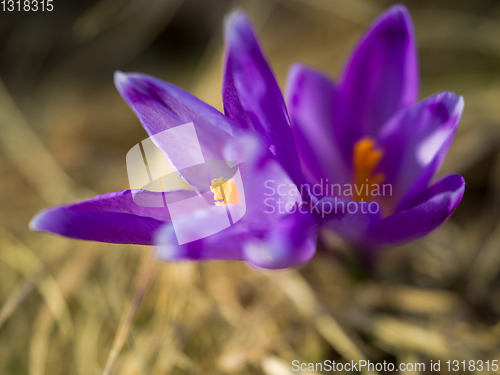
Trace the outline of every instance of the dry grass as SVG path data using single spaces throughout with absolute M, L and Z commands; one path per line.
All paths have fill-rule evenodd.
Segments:
M 408 245 L 386 251 L 379 257 L 374 274 L 363 278 L 351 269 L 349 248 L 327 232 L 315 260 L 300 269 L 277 272 L 259 272 L 237 262 L 160 264 L 151 261 L 149 248 L 80 242 L 30 232 L 26 223 L 41 208 L 127 187 L 124 154 L 146 135 L 111 83 L 113 69 L 146 71 L 184 87 L 220 109 L 221 51 L 220 21 L 228 8 L 243 4 L 260 29 L 264 46 L 282 85 L 290 64 L 299 60 L 337 75 L 349 50 L 372 18 L 391 3 L 387 1 L 347 0 L 216 1 L 208 7 L 197 1 L 134 2 L 104 0 L 72 7 L 57 2 L 54 20 L 47 15 L 17 16 L 2 14 L 0 48 L 0 165 L 0 373 L 37 375 L 152 374 L 292 374 L 291 361 L 354 360 L 365 358 L 372 361 L 413 362 L 482 359 L 500 359 L 500 223 L 499 219 L 500 171 L 500 7 L 496 2 L 412 1 L 407 3 L 414 16 L 421 64 L 422 96 L 450 89 L 465 96 L 466 109 L 458 135 L 441 173 L 460 172 L 468 182 L 465 198 L 452 219 L 428 237 Z

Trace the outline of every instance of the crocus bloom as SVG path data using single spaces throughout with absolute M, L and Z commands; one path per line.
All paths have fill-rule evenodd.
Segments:
M 285 268 L 306 262 L 314 255 L 316 247 L 316 223 L 311 213 L 296 210 L 292 213 L 280 209 L 278 205 L 295 206 L 302 203 L 309 193 L 303 190 L 302 195 L 288 195 L 279 201 L 266 201 L 266 180 L 283 186 L 298 185 L 304 183 L 284 101 L 276 81 L 261 51 L 249 21 L 243 13 L 235 12 L 228 19 L 226 25 L 226 62 L 223 93 L 225 115 L 176 86 L 143 74 L 115 73 L 115 85 L 122 96 L 136 114 L 147 133 L 152 137 L 166 130 L 188 123 L 194 124 L 203 155 L 206 160 L 230 160 L 239 164 L 243 183 L 246 212 L 242 219 L 218 233 L 176 246 L 176 229 L 166 208 L 137 206 L 132 196 L 137 192 L 128 190 L 103 194 L 87 201 L 51 208 L 41 212 L 31 222 L 32 229 L 61 235 L 72 238 L 117 243 L 157 245 L 155 255 L 162 260 L 211 260 L 218 259 L 246 261 L 254 266 L 264 268 Z M 224 181 L 213 175 L 212 186 L 194 176 L 183 173 L 182 165 L 189 156 L 189 145 L 179 139 L 179 143 L 166 145 L 156 142 L 176 171 L 199 192 L 214 191 L 216 201 L 181 218 L 175 225 L 186 231 L 196 232 L 207 223 L 207 218 L 218 219 L 221 204 L 233 207 L 238 205 L 236 195 L 228 191 L 222 195 L 220 188 Z M 197 193 L 193 190 L 176 190 L 163 193 L 167 203 L 189 198 Z
M 226 24 L 226 48 L 223 90 L 224 115 L 175 86 L 142 74 L 117 74 L 114 79 L 119 92 L 134 111 L 150 136 L 189 122 L 195 124 L 204 157 L 211 160 L 230 160 L 239 163 L 243 182 L 246 212 L 242 220 L 214 235 L 173 247 L 176 235 L 168 210 L 136 206 L 130 190 L 106 194 L 84 202 L 48 209 L 33 219 L 31 228 L 75 238 L 118 243 L 157 244 L 157 258 L 165 260 L 207 260 L 211 259 L 244 260 L 255 266 L 266 268 L 283 268 L 307 262 L 316 252 L 316 223 L 324 224 L 350 240 L 367 246 L 397 243 L 426 234 L 444 221 L 455 209 L 463 194 L 463 179 L 453 175 L 428 188 L 428 183 L 443 158 L 452 138 L 461 109 L 461 100 L 452 94 L 444 94 L 415 105 L 417 80 L 414 45 L 405 9 L 393 8 L 376 23 L 354 55 L 341 85 L 336 87 L 320 74 L 301 66 L 293 68 L 288 93 L 293 123 L 291 127 L 284 101 L 273 74 L 263 55 L 249 20 L 242 12 L 232 13 Z M 376 185 L 386 182 L 394 185 L 395 196 L 380 198 L 384 214 L 361 213 L 369 194 L 360 192 L 352 203 L 360 207 L 359 213 L 337 212 L 324 208 L 334 197 L 301 188 L 316 183 L 329 177 L 331 183 L 355 184 L 365 180 Z M 184 217 L 178 224 L 195 231 L 209 218 L 218 216 L 221 204 L 233 207 L 237 202 L 228 191 L 217 190 L 225 181 L 215 179 L 211 189 L 219 201 Z M 182 145 L 165 147 L 160 141 L 159 146 L 177 172 L 187 156 Z M 192 196 L 193 191 L 178 191 L 165 192 L 165 201 L 175 201 Z M 182 176 L 199 191 L 209 188 L 191 176 Z M 296 187 L 283 194 L 280 187 Z M 351 203 L 343 192 L 338 199 Z
M 323 215 L 322 223 L 359 247 L 367 250 L 405 242 L 426 235 L 450 217 L 463 197 L 465 182 L 461 176 L 450 175 L 429 186 L 431 179 L 441 164 L 452 142 L 464 105 L 463 98 L 450 92 L 439 93 L 418 102 L 418 75 L 416 50 L 411 19 L 405 7 L 398 5 L 392 7 L 378 18 L 364 35 L 351 56 L 337 85 L 322 73 L 301 65 L 296 65 L 290 70 L 286 99 L 303 172 L 310 183 L 329 188 L 319 204 L 334 208 L 332 213 Z M 367 201 L 377 202 L 380 209 L 367 212 Z

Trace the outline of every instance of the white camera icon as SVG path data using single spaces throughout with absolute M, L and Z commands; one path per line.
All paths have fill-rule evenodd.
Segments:
M 168 209 L 175 234 L 179 246 L 212 235 L 225 229 L 236 223 L 244 216 L 246 209 L 243 184 L 239 168 L 236 163 L 224 160 L 205 160 L 193 123 L 188 123 L 158 133 L 144 140 L 130 149 L 126 156 L 127 171 L 134 202 L 138 205 L 144 207 L 152 207 Z M 229 185 L 220 186 L 221 181 L 230 183 L 233 189 L 237 188 L 238 196 L 238 204 L 215 204 L 212 181 L 219 178 L 219 188 L 222 189 Z M 182 158 L 176 157 L 175 170 L 159 146 L 171 155 L 182 155 Z M 196 227 L 186 225 L 193 214 L 202 219 L 201 224 Z M 210 214 L 204 216 L 202 210 L 210 209 Z

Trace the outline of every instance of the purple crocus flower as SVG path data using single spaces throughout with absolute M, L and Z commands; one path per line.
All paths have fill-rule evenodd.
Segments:
M 334 211 L 329 214 L 323 209 L 322 223 L 366 252 L 371 249 L 402 243 L 426 235 L 448 219 L 457 207 L 464 195 L 465 181 L 460 175 L 449 175 L 429 186 L 431 179 L 441 164 L 453 140 L 464 105 L 463 98 L 450 92 L 439 93 L 418 102 L 418 74 L 416 49 L 410 15 L 404 6 L 396 5 L 380 16 L 364 35 L 351 56 L 337 85 L 322 73 L 301 65 L 296 65 L 290 70 L 286 99 L 303 172 L 308 181 L 327 190 L 318 205 Z M 367 210 L 368 200 L 380 205 L 378 211 L 372 203 L 372 211 Z
M 174 224 L 170 212 L 165 208 L 139 206 L 133 201 L 137 191 L 127 190 L 104 194 L 86 201 L 50 208 L 39 213 L 30 223 L 31 229 L 57 234 L 71 238 L 116 243 L 156 245 L 155 256 L 161 260 L 243 260 L 259 268 L 285 268 L 306 262 L 314 255 L 316 247 L 316 222 L 310 212 L 282 210 L 280 206 L 295 207 L 308 199 L 308 191 L 284 197 L 278 201 L 266 201 L 266 181 L 285 186 L 300 185 L 304 183 L 284 100 L 273 74 L 262 53 L 248 18 L 242 12 L 236 12 L 228 17 L 226 24 L 226 61 L 223 92 L 225 115 L 181 89 L 171 84 L 143 74 L 115 73 L 115 85 L 123 98 L 136 114 L 147 133 L 154 139 L 157 134 L 187 123 L 194 123 L 203 156 L 207 160 L 228 160 L 238 163 L 243 183 L 246 211 L 242 219 L 218 233 L 179 245 L 176 240 L 177 229 L 196 232 L 211 218 L 217 220 L 222 211 L 215 201 L 183 217 Z M 182 167 L 190 157 L 189 145 L 181 137 L 176 144 L 162 144 L 161 140 L 154 141 L 166 156 L 171 165 L 195 190 L 176 190 L 163 193 L 166 202 L 176 202 L 207 191 L 210 184 Z M 230 211 L 237 208 L 238 202 L 224 200 Z
M 447 219 L 463 196 L 463 178 L 452 175 L 428 188 L 428 184 L 450 145 L 462 107 L 461 99 L 452 94 L 442 94 L 414 105 L 417 94 L 416 56 L 407 14 L 403 8 L 396 6 L 379 19 L 358 48 L 347 68 L 341 85 L 336 87 L 321 74 L 301 66 L 293 67 L 287 96 L 293 124 L 291 128 L 287 109 L 273 74 L 260 48 L 252 26 L 242 12 L 233 13 L 226 22 L 226 48 L 223 90 L 224 115 L 176 86 L 142 74 L 116 74 L 115 83 L 121 95 L 134 111 L 150 136 L 189 122 L 194 123 L 204 157 L 211 160 L 229 160 L 238 162 L 243 182 L 246 211 L 243 219 L 226 229 L 208 237 L 176 246 L 176 232 L 167 209 L 142 207 L 135 204 L 130 190 L 105 194 L 88 201 L 48 209 L 35 217 L 31 224 L 33 229 L 75 238 L 116 243 L 157 244 L 155 255 L 162 260 L 209 260 L 214 259 L 243 260 L 259 268 L 284 268 L 307 262 L 315 253 L 317 223 L 324 224 L 349 240 L 368 247 L 398 243 L 426 234 Z M 383 212 L 371 213 L 363 209 L 370 194 L 358 193 L 355 200 L 343 191 L 339 194 L 315 194 L 314 187 L 324 179 L 329 184 L 355 185 L 365 180 L 373 185 L 389 184 L 394 187 L 394 195 L 373 199 L 383 207 Z M 199 192 L 208 187 L 194 176 L 183 174 L 181 166 L 189 156 L 181 139 L 178 146 L 158 144 L 176 171 Z M 220 212 L 216 203 L 184 217 L 178 224 L 194 232 L 211 217 L 216 218 Z M 193 191 L 176 190 L 164 193 L 166 202 L 192 197 Z M 334 199 L 358 207 L 357 213 L 333 211 Z M 226 205 L 232 207 L 239 203 L 228 201 Z

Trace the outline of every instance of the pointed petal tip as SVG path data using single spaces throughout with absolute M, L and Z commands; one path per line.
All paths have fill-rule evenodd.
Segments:
M 463 96 L 459 95 L 454 92 L 450 91 L 446 91 L 438 93 L 432 96 L 431 97 L 436 104 L 441 103 L 446 106 L 448 111 L 449 111 L 449 115 L 455 115 L 460 117 L 463 111 L 464 107 L 464 100 Z
M 415 42 L 413 26 L 410 15 L 406 8 L 401 5 L 395 5 L 377 17 L 371 24 L 360 39 L 344 67 L 340 82 L 341 89 L 343 93 L 341 101 L 346 104 L 339 104 L 339 117 L 345 117 L 346 121 L 339 118 L 339 122 L 347 121 L 349 130 L 344 131 L 345 135 L 337 135 L 343 139 L 358 139 L 361 134 L 375 136 L 388 119 L 401 109 L 413 105 L 418 101 L 419 81 L 417 53 Z M 347 160 L 350 158 L 351 140 L 343 151 Z M 347 128 L 338 124 L 338 129 Z M 385 92 L 382 97 L 379 92 Z
M 128 88 L 133 85 L 133 83 L 131 79 L 131 74 L 129 73 L 125 73 L 121 71 L 117 70 L 114 74 L 114 84 L 116 88 L 122 97 L 124 97 L 126 93 Z
M 294 63 L 290 66 L 288 76 L 291 80 L 291 78 L 296 78 L 299 74 L 305 70 L 311 69 L 306 65 L 301 63 Z
M 285 87 L 285 93 L 286 103 L 291 106 L 298 103 L 293 100 L 312 94 L 305 94 L 304 91 L 310 90 L 310 86 L 314 86 L 315 88 L 312 95 L 316 95 L 320 96 L 330 92 L 330 90 L 335 86 L 328 76 L 321 71 L 302 63 L 294 63 L 289 70 Z M 316 98 L 311 101 L 315 102 Z
M 392 6 L 380 16 L 382 19 L 391 17 L 397 19 L 401 19 L 403 22 L 411 24 L 411 16 L 409 11 L 407 7 L 403 4 L 396 4 Z
M 315 68 L 306 64 L 300 63 L 293 63 L 289 69 L 287 81 L 287 85 L 289 85 L 298 79 L 302 77 L 313 76 L 327 76 L 322 71 Z
M 236 26 L 236 24 L 240 22 L 249 21 L 249 19 L 246 13 L 242 8 L 238 7 L 233 10 L 226 15 L 224 19 L 224 24 L 226 29 Z
M 443 94 L 447 97 L 445 98 L 455 102 L 455 106 L 456 108 L 460 108 L 460 110 L 462 110 L 464 106 L 464 97 L 461 95 L 459 95 L 454 92 L 450 91 L 443 92 Z
M 403 4 L 401 3 L 397 3 L 399 4 L 395 4 L 389 8 L 387 12 L 390 13 L 388 12 L 398 13 L 404 15 L 409 15 L 409 11 L 407 7 Z
M 393 35 L 393 36 L 406 34 L 408 38 L 409 37 L 413 39 L 413 24 L 410 12 L 405 5 L 401 4 L 396 4 L 388 9 L 384 12 L 373 22 L 372 27 L 375 29 L 381 28 L 389 35 Z
M 458 95 L 458 94 L 452 91 L 445 91 L 435 94 L 435 95 L 437 98 L 447 100 L 454 101 L 457 103 L 462 103 L 464 100 L 462 95 Z
M 54 206 L 43 209 L 35 214 L 29 223 L 29 228 L 34 231 L 41 232 L 51 232 L 51 226 L 53 217 L 57 214 L 58 209 L 63 206 Z
M 40 211 L 42 212 L 37 213 L 30 221 L 28 225 L 30 230 L 35 231 L 41 231 L 42 229 L 41 224 L 40 226 L 40 221 L 43 215 L 44 211 Z
M 127 74 L 119 70 L 118 70 L 114 72 L 114 82 L 116 86 L 117 86 L 123 83 L 127 80 Z
M 114 74 L 114 80 L 115 86 L 119 89 L 126 86 L 141 86 L 141 84 L 144 80 L 151 79 L 155 80 L 156 78 L 152 77 L 147 74 L 134 72 L 129 73 L 125 73 L 117 69 Z
M 53 225 L 52 221 L 54 214 L 58 207 L 50 207 L 43 210 L 39 212 L 30 220 L 29 224 L 29 229 L 33 231 L 38 232 L 52 233 L 56 234 L 58 233 L 52 229 Z
M 246 13 L 242 8 L 237 8 L 229 13 L 224 20 L 224 35 L 226 44 L 232 44 L 239 43 L 253 39 L 255 39 L 255 31 L 252 23 L 250 19 Z
M 292 86 L 294 86 L 297 80 L 300 76 L 302 71 L 305 69 L 304 65 L 300 63 L 293 63 L 290 67 L 288 71 L 286 86 L 285 91 L 286 95 L 284 96 L 287 96 L 288 92 Z
M 306 66 L 300 63 L 293 63 L 290 67 L 288 72 L 286 84 L 285 89 L 285 101 L 288 105 L 292 105 L 292 98 L 295 93 L 297 86 L 303 71 L 306 69 Z
M 121 71 L 115 71 L 114 76 L 114 83 L 117 90 L 124 100 L 130 105 L 130 102 L 137 92 L 140 92 L 146 95 L 147 91 L 147 82 L 159 82 L 160 80 L 147 74 L 134 72 L 130 72 L 125 73 Z

